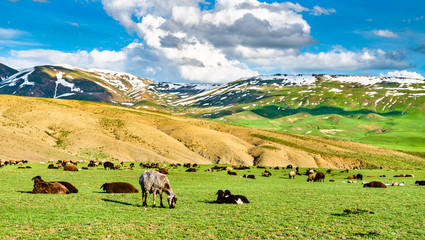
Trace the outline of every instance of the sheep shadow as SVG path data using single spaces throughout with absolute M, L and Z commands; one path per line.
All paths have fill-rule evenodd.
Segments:
M 102 201 L 115 203 L 129 206 L 142 207 L 142 205 L 140 204 L 134 204 L 120 201 L 116 200 L 106 199 L 105 198 L 101 199 Z
M 33 192 L 31 191 L 18 191 L 16 192 L 22 193 L 33 194 Z

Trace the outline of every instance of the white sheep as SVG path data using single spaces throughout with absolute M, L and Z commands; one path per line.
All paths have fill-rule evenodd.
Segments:
M 153 193 L 153 207 L 157 207 L 155 205 L 156 198 L 156 194 L 160 194 L 160 207 L 164 207 L 162 200 L 162 192 L 166 192 L 168 203 L 170 208 L 174 208 L 176 204 L 177 199 L 175 195 L 172 190 L 171 186 L 168 179 L 165 175 L 154 170 L 147 170 L 141 175 L 139 179 L 139 183 L 141 187 L 142 193 L 143 206 L 147 206 L 147 197 L 148 193 Z

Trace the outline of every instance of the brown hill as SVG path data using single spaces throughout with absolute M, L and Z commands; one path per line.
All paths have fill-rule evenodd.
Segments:
M 0 154 L 1 160 L 25 159 L 32 161 L 89 159 L 148 162 L 210 163 L 279 166 L 290 164 L 301 167 L 351 168 L 356 166 L 365 167 L 387 167 L 404 165 L 407 169 L 425 166 L 423 159 L 402 153 L 371 146 L 344 141 L 303 136 L 236 126 L 161 113 L 145 111 L 98 103 L 68 100 L 34 98 L 0 95 Z

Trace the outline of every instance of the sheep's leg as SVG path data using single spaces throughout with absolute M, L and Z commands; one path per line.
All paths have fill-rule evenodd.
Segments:
M 143 203 L 142 206 L 147 206 L 147 201 L 146 203 L 147 199 L 147 193 L 144 189 L 142 192 L 142 199 Z
M 153 194 L 153 208 L 157 207 L 156 206 L 156 191 L 154 191 Z
M 160 193 L 160 205 L 163 209 L 164 206 L 162 200 L 162 193 Z

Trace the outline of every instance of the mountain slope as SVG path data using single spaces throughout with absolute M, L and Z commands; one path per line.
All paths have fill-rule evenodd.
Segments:
M 20 159 L 27 159 L 31 161 L 42 161 L 64 159 L 94 159 L 118 161 L 217 163 L 253 165 L 284 166 L 291 164 L 302 167 L 351 168 L 355 166 L 365 167 L 412 168 L 425 168 L 425 159 L 398 152 L 356 143 L 266 131 L 258 129 L 235 126 L 214 122 L 139 110 L 104 104 L 89 102 L 54 99 L 34 98 L 0 95 L 0 136 L 3 140 L 0 146 L 0 156 L 1 160 Z
M 18 71 L 7 66 L 0 63 L 0 81 L 2 81 L 7 77 L 12 75 L 18 72 Z
M 175 106 L 190 116 L 217 120 L 229 123 L 308 135 L 322 136 L 366 143 L 396 149 L 411 151 L 425 151 L 425 120 L 425 82 L 421 79 L 377 77 L 342 76 L 318 75 L 305 75 L 293 76 L 278 75 L 274 76 L 262 76 L 233 82 L 175 102 Z

